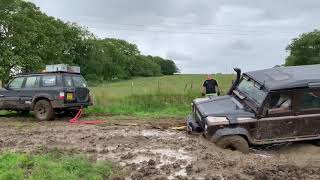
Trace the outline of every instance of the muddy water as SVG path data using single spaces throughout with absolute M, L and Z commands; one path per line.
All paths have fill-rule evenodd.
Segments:
M 320 148 L 308 143 L 295 143 L 278 148 L 265 150 L 252 150 L 252 153 L 246 155 L 236 152 L 219 149 L 200 136 L 188 135 L 184 132 L 167 129 L 169 120 L 162 120 L 139 123 L 139 121 L 134 121 L 138 126 L 115 126 L 111 124 L 107 125 L 71 125 L 65 121 L 43 122 L 25 121 L 14 118 L 0 118 L 0 151 L 7 151 L 32 152 L 34 153 L 46 151 L 53 149 L 58 149 L 62 151 L 82 154 L 86 154 L 93 160 L 101 161 L 106 160 L 115 162 L 120 165 L 120 170 L 123 172 L 120 178 L 129 179 L 320 179 Z

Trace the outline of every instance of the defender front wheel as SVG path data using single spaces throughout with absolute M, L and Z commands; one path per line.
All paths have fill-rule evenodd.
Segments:
M 53 120 L 54 118 L 55 113 L 52 107 L 50 102 L 46 100 L 40 100 L 35 104 L 34 111 L 35 115 L 37 119 L 42 121 L 47 120 Z
M 245 138 L 242 137 L 238 135 L 233 135 L 231 136 L 226 136 L 221 138 L 216 144 L 217 146 L 221 148 L 226 149 L 236 150 L 241 152 L 245 154 L 248 154 L 249 152 L 249 147 L 248 143 Z

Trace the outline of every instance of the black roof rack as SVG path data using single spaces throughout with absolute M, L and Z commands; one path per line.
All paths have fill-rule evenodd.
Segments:
M 52 74 L 81 74 L 79 73 L 73 72 L 59 71 L 56 71 L 52 72 L 39 72 L 31 73 L 33 72 L 29 73 L 21 73 L 14 76 L 24 76 L 33 75 L 37 75 Z

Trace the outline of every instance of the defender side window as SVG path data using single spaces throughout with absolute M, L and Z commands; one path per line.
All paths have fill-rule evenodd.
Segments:
M 52 87 L 57 85 L 57 77 L 55 76 L 43 76 L 42 79 L 42 86 L 45 87 Z
M 293 98 L 292 94 L 283 92 L 278 92 L 280 93 L 274 93 L 268 98 L 268 102 L 266 106 L 266 112 L 269 116 L 278 115 L 284 115 L 290 113 L 292 113 L 292 108 Z
M 300 100 L 298 105 L 298 109 L 301 110 L 305 110 L 320 109 L 320 90 L 315 90 L 317 91 L 303 92 L 300 95 Z
M 17 77 L 19 78 L 14 78 L 16 79 L 12 80 L 8 87 L 9 89 L 18 90 L 16 89 L 21 89 L 25 78 L 23 77 Z

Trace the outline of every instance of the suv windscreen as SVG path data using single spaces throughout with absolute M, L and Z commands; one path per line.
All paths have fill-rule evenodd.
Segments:
M 243 78 L 239 85 L 238 84 L 237 90 L 247 97 L 252 100 L 259 105 L 261 105 L 265 98 L 266 98 L 267 94 L 267 92 L 261 89 L 261 87 L 259 84 L 248 78 Z

